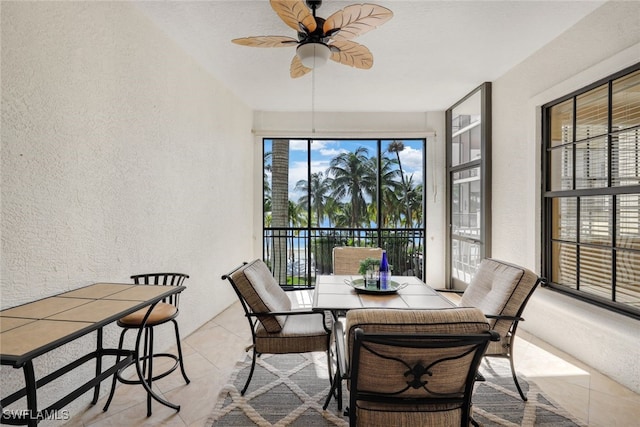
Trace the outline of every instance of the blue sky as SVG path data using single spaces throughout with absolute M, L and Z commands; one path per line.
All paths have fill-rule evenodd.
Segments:
M 311 146 L 311 173 L 327 171 L 331 159 L 343 152 L 354 152 L 358 147 L 363 146 L 369 148 L 369 155 L 373 156 L 376 152 L 377 140 L 313 140 Z M 294 189 L 296 183 L 302 179 L 307 180 L 307 140 L 290 140 L 289 175 L 289 196 L 291 200 L 297 201 L 300 196 Z M 413 182 L 421 185 L 423 176 L 423 140 L 403 140 L 406 148 L 399 154 L 405 175 L 413 175 Z M 265 152 L 271 151 L 271 140 L 265 140 Z M 386 149 L 391 140 L 382 140 L 382 150 Z

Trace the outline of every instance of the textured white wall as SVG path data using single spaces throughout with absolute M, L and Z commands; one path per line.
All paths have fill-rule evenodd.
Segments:
M 493 198 L 492 202 L 493 238 L 492 255 L 540 271 L 540 224 L 541 165 L 540 106 L 636 63 L 640 57 L 640 2 L 609 2 L 493 83 Z M 640 322 L 543 289 L 535 293 L 524 315 L 527 320 L 521 327 L 640 393 Z
M 185 272 L 191 275 L 181 301 L 180 332 L 186 336 L 237 299 L 228 284 L 220 280 L 221 275 L 253 254 L 253 143 L 251 111 L 129 4 L 122 2 L 1 2 L 2 77 L 1 306 L 5 308 L 99 281 L 129 282 L 130 274 L 163 270 Z M 93 339 L 83 339 L 37 360 L 37 372 L 46 372 L 94 346 Z M 2 366 L 1 385 L 4 394 L 22 382 L 21 371 Z M 69 388 L 75 378 L 64 378 L 40 397 L 47 403 Z M 106 329 L 106 344 L 115 345 L 118 329 L 114 326 Z M 172 344 L 170 329 L 160 337 L 158 349 Z M 88 393 L 71 407 L 72 411 L 88 402 Z

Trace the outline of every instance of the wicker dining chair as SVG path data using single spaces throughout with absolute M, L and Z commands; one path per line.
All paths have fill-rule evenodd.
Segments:
M 261 354 L 284 354 L 322 351 L 327 353 L 330 385 L 333 377 L 330 340 L 332 327 L 332 317 L 326 313 L 306 310 L 292 310 L 292 304 L 286 292 L 279 286 L 268 267 L 262 260 L 258 259 L 243 264 L 221 278 L 230 282 L 242 305 L 252 333 L 252 344 L 245 351 L 252 349 L 252 363 L 248 377 L 240 395 L 245 394 L 253 375 L 257 356 Z
M 360 262 L 361 261 L 367 258 L 375 258 L 379 260 L 381 259 L 383 250 L 381 248 L 365 247 L 358 247 L 344 246 L 342 247 L 335 247 L 333 250 L 333 274 L 338 275 L 355 275 L 359 274 Z
M 484 352 L 490 341 L 499 339 L 498 334 L 490 329 L 487 319 L 478 308 L 451 308 L 436 310 L 358 309 L 349 311 L 346 316 L 346 332 L 342 332 L 342 323 L 336 322 L 337 356 L 341 372 L 349 390 L 349 402 L 348 413 L 350 426 L 462 426 L 467 427 L 472 420 L 471 400 L 476 373 Z
M 476 307 L 482 310 L 492 327 L 500 336 L 500 341 L 491 343 L 487 349 L 485 356 L 492 357 L 505 358 L 509 360 L 512 376 L 517 389 L 523 401 L 527 400 L 518 380 L 514 364 L 514 341 L 519 323 L 525 320 L 522 315 L 528 301 L 537 287 L 537 286 L 545 280 L 528 269 L 500 260 L 489 258 L 482 260 L 474 276 L 466 289 L 462 294 L 459 307 Z

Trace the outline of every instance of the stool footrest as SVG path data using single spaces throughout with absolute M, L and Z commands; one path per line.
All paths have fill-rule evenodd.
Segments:
M 153 355 L 153 358 L 169 358 L 174 360 L 174 364 L 169 368 L 158 374 L 152 377 L 151 381 L 154 382 L 160 379 L 165 377 L 175 371 L 179 365 L 179 357 L 176 355 L 168 353 L 158 353 Z M 141 380 L 139 379 L 134 380 L 123 378 L 122 374 L 125 370 L 135 364 L 137 360 L 133 359 L 126 365 L 119 370 L 118 369 L 117 376 L 119 381 L 124 384 L 134 385 L 135 384 L 141 384 Z M 139 359 L 141 364 L 145 360 L 149 358 L 149 356 L 144 356 Z M 148 382 L 148 378 L 144 380 Z

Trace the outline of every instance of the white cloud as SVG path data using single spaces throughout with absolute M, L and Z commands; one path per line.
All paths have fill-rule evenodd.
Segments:
M 334 157 L 340 154 L 344 153 L 349 152 L 348 150 L 344 149 L 338 149 L 333 148 L 329 149 L 326 149 L 320 150 L 320 154 L 326 156 Z
M 307 141 L 305 140 L 290 140 L 289 143 L 289 149 L 292 151 L 306 151 L 307 149 Z
M 417 150 L 411 147 L 406 147 L 403 151 L 399 153 L 402 164 L 403 170 L 408 173 L 417 172 L 422 172 L 423 166 L 423 154 L 421 150 Z

